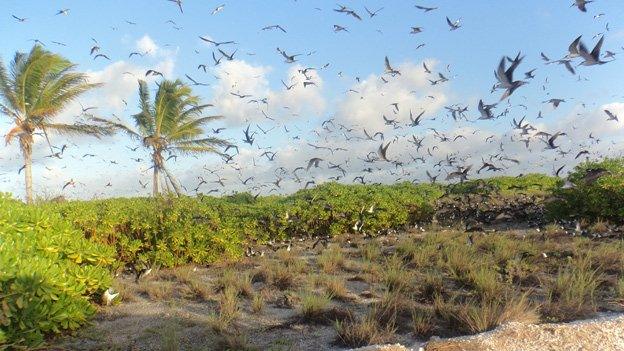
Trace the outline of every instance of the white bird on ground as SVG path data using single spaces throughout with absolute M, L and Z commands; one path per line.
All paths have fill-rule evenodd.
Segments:
M 103 295 L 102 299 L 106 306 L 110 306 L 113 301 L 119 294 L 119 292 L 114 292 L 114 290 L 112 288 L 108 288 L 103 294 Z

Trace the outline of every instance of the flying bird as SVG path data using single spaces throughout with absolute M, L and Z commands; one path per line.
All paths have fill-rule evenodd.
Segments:
M 607 122 L 613 120 L 617 122 L 618 120 L 618 119 L 617 115 L 616 115 L 610 111 L 606 109 L 604 111 L 608 116 Z
M 447 17 L 446 16 L 446 21 L 448 25 L 449 26 L 451 31 L 453 31 L 459 29 L 461 26 L 460 21 L 462 20 L 460 19 L 459 19 L 453 22 Z
M 569 7 L 573 7 L 575 6 L 582 12 L 587 12 L 586 5 L 589 3 L 593 2 L 593 0 L 575 0 L 575 2 Z
M 211 11 L 211 15 L 214 15 L 222 11 L 223 11 L 223 10 L 225 6 L 225 4 L 221 4 L 223 5 L 220 5 L 214 8 L 212 12 Z
M 384 59 L 385 67 L 385 73 L 392 75 L 393 76 L 402 74 L 399 71 L 391 67 L 388 57 L 389 56 L 385 56 L 385 61 Z
M 182 3 L 182 0 L 167 0 L 174 3 L 178 6 L 178 7 L 180 11 L 183 15 L 184 11 L 183 13 Z

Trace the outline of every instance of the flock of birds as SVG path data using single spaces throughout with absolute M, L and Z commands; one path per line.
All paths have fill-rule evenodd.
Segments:
M 447 116 L 428 118 L 426 109 L 416 106 L 403 106 L 399 101 L 389 104 L 387 112 L 380 116 L 384 126 L 383 130 L 372 130 L 370 126 L 350 125 L 336 118 L 327 118 L 307 132 L 295 124 L 290 125 L 269 112 L 270 98 L 233 90 L 228 93 L 246 104 L 255 104 L 262 120 L 247 123 L 240 132 L 240 139 L 230 140 L 232 144 L 221 150 L 219 165 L 206 165 L 191 179 L 183 179 L 183 189 L 190 194 L 225 193 L 234 189 L 249 191 L 256 195 L 310 187 L 327 180 L 363 184 L 372 183 L 382 175 L 393 181 L 433 182 L 445 180 L 462 182 L 476 176 L 503 172 L 521 163 L 523 159 L 511 145 L 520 144 L 529 152 L 540 153 L 541 164 L 551 164 L 554 176 L 565 176 L 564 169 L 570 170 L 572 161 L 595 155 L 591 148 L 601 142 L 600 137 L 591 133 L 583 140 L 571 140 L 567 149 L 560 142 L 569 134 L 569 130 L 551 131 L 541 130 L 523 116 L 510 117 L 519 108 L 528 109 L 526 105 L 512 103 L 510 98 L 536 79 L 537 68 L 526 69 L 521 78 L 517 71 L 522 65 L 525 57 L 519 52 L 514 56 L 503 56 L 495 70 L 491 93 L 502 92 L 497 102 L 488 103 L 482 98 L 473 107 L 457 103 L 444 106 Z M 561 58 L 552 59 L 542 51 L 540 58 L 545 65 L 561 65 L 573 76 L 580 65 L 588 67 L 607 64 L 616 58 L 617 52 L 602 49 L 606 32 L 610 31 L 608 23 L 591 50 L 580 36 L 573 40 Z M 434 127 L 422 128 L 431 121 L 438 119 L 446 124 L 459 123 L 473 124 L 483 120 L 494 120 L 503 118 L 512 119 L 511 129 L 501 135 L 486 134 L 478 129 L 450 133 Z M 226 61 L 237 60 L 241 54 L 235 41 L 218 41 L 208 36 L 197 36 L 211 47 L 210 62 L 197 64 L 197 72 L 204 73 Z M 315 89 L 318 73 L 331 67 L 328 63 L 319 67 L 300 66 L 295 77 L 281 83 L 286 92 L 296 89 Z M 363 6 L 363 11 L 338 4 L 331 11 L 357 22 L 383 15 L 384 7 L 372 10 Z M 283 151 L 271 142 L 280 139 L 299 145 L 298 153 L 309 156 L 299 164 L 283 164 L 279 162 Z M 423 61 L 422 70 L 431 86 L 439 86 L 453 79 L 451 70 L 437 72 Z M 379 65 L 383 72 L 378 78 L 383 85 L 401 77 L 401 66 L 395 66 L 387 55 Z M 463 154 L 464 143 L 475 135 L 481 135 L 483 142 L 491 145 L 490 152 L 482 155 Z M 286 64 L 299 63 L 316 52 L 294 53 L 277 47 L 276 52 Z M 44 157 L 63 159 L 68 150 L 80 150 L 77 144 L 68 141 L 60 146 L 53 146 L 51 154 Z M 79 152 L 71 158 L 79 160 L 101 157 L 103 162 L 112 166 L 117 165 L 120 160 L 110 158 L 118 155 L 99 155 Z M 93 38 L 89 53 L 93 60 L 111 60 L 98 41 Z M 141 154 L 141 147 L 127 147 L 131 160 L 149 167 L 149 157 Z M 444 16 L 449 31 L 463 30 L 462 18 L 454 19 Z M 84 184 L 71 178 L 59 185 L 61 193 Z M 288 29 L 278 23 L 262 26 L 261 31 L 277 31 L 288 35 Z M 616 112 L 604 109 L 605 123 L 620 123 Z M 193 86 L 206 86 L 211 84 L 193 78 L 193 73 L 186 73 L 184 78 Z M 575 0 L 571 6 L 585 13 L 591 0 Z M 438 7 L 414 6 L 428 16 L 441 11 Z M 164 77 L 163 73 L 153 68 L 145 71 L 143 79 L 150 77 Z M 183 0 L 164 0 L 172 3 L 181 15 L 185 14 Z M 551 98 L 542 102 L 557 108 L 567 99 Z M 81 115 L 94 114 L 97 106 L 81 106 Z M 231 128 L 220 127 L 207 131 L 214 135 L 231 132 Z M 209 11 L 214 16 L 225 10 L 228 5 L 222 4 Z M 334 24 L 333 32 L 350 32 L 346 25 Z M 166 157 L 166 162 L 176 162 L 179 155 L 171 151 Z M 425 29 L 414 25 L 409 31 L 409 35 L 417 35 Z M 70 8 L 59 9 L 56 16 L 70 16 Z M 143 57 L 147 52 L 132 51 L 127 58 Z M 140 179 L 138 192 L 148 188 L 149 182 Z M 174 20 L 167 20 L 175 30 L 184 30 Z M 21 23 L 29 19 L 12 14 L 13 19 Z M 105 180 L 105 188 L 113 188 L 114 179 Z M 361 94 L 357 90 L 351 89 L 344 94 Z M 367 150 L 361 156 L 353 148 Z M 417 176 L 417 171 L 425 169 L 424 176 Z M 134 21 L 126 20 L 127 25 L 137 25 Z M 596 19 L 603 17 L 603 13 L 592 16 Z M 541 90 L 546 90 L 547 76 Z M 537 119 L 544 118 L 540 110 Z M 248 150 L 243 158 L 242 148 Z M 32 40 L 45 46 L 41 40 Z M 578 75 L 579 82 L 586 79 Z M 614 150 L 614 143 L 608 150 Z

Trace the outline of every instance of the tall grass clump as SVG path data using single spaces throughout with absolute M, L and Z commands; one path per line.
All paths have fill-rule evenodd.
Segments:
M 555 277 L 547 281 L 543 282 L 546 290 L 546 296 L 547 302 L 543 308 L 543 312 L 549 320 L 558 321 L 568 321 L 593 315 L 596 311 L 597 301 L 597 292 L 599 286 L 603 280 L 603 276 L 598 269 L 593 269 L 590 256 L 575 259 L 568 264 L 566 268 L 561 269 Z

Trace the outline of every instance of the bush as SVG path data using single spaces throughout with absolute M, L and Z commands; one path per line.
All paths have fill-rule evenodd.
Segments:
M 428 220 L 432 217 L 434 200 L 442 194 L 441 188 L 433 185 L 416 185 L 404 183 L 389 186 L 375 185 L 343 185 L 335 183 L 328 183 L 312 189 L 300 191 L 288 196 L 270 196 L 255 198 L 247 193 L 218 198 L 208 196 L 171 198 L 123 198 L 89 201 L 52 202 L 43 204 L 45 208 L 59 213 L 92 240 L 115 247 L 120 261 L 140 267 L 149 264 L 171 267 L 188 263 L 206 264 L 221 259 L 242 257 L 244 244 L 252 241 L 265 242 L 270 239 L 279 240 L 295 236 L 336 235 L 352 231 L 355 223 L 364 215 L 363 233 L 375 234 Z
M 110 286 L 111 280 L 108 268 L 113 263 L 114 249 L 90 242 L 83 237 L 82 233 L 65 222 L 57 215 L 47 213 L 41 209 L 26 206 L 5 196 L 0 196 L 0 279 L 0 341 L 27 346 L 36 346 L 43 342 L 45 336 L 49 334 L 57 334 L 67 330 L 74 330 L 86 322 L 96 311 L 90 302 Z
M 604 219 L 621 223 L 624 218 L 624 158 L 608 159 L 600 161 L 589 161 L 579 164 L 569 176 L 569 180 L 573 186 L 556 190 L 559 200 L 552 203 L 549 208 L 551 215 L 555 218 L 573 217 L 591 219 Z M 595 180 L 587 179 L 594 170 L 606 170 L 605 174 Z

